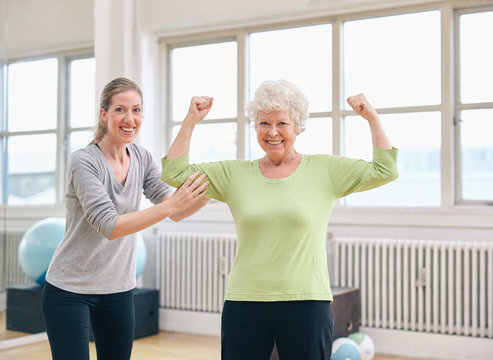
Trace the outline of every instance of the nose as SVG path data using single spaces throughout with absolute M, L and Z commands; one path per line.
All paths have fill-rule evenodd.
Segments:
M 268 135 L 270 136 L 274 136 L 278 134 L 278 132 L 276 126 L 270 126 L 268 131 Z
M 134 115 L 132 111 L 133 110 L 129 110 L 124 112 L 124 119 L 127 121 L 132 121 L 134 117 Z

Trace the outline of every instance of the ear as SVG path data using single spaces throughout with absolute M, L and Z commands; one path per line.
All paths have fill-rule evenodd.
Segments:
M 100 108 L 100 117 L 103 121 L 104 122 L 106 123 L 107 121 L 107 112 L 102 108 Z

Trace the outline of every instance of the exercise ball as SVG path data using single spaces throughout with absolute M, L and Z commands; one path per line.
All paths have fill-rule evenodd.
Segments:
M 136 278 L 140 278 L 139 277 L 142 273 L 145 267 L 147 258 L 147 253 L 145 243 L 141 234 L 137 232 L 136 237 L 137 235 L 137 249 L 136 270 Z
M 42 286 L 45 284 L 45 277 L 52 257 L 58 245 L 63 239 L 65 231 L 65 218 L 61 217 L 51 217 L 42 220 L 36 223 L 29 228 L 23 236 L 18 248 L 18 259 L 20 267 L 26 276 L 34 282 Z M 137 248 L 136 271 L 136 279 L 140 276 L 144 269 L 147 258 L 146 247 L 143 239 L 140 233 L 137 233 Z
M 360 351 L 357 343 L 351 339 L 347 337 L 343 337 L 336 339 L 333 343 L 332 349 L 332 353 L 329 360 L 360 360 Z
M 65 230 L 65 218 L 59 217 L 51 217 L 42 220 L 31 226 L 25 233 L 22 238 L 18 248 L 18 258 L 19 264 L 25 275 L 33 281 L 42 286 L 45 282 L 45 276 L 52 257 L 58 245 L 63 238 Z
M 375 346 L 373 340 L 366 334 L 359 332 L 357 332 L 350 335 L 349 334 L 349 338 L 353 340 L 357 343 L 360 350 L 361 358 L 361 360 L 371 360 L 374 358 L 375 352 Z

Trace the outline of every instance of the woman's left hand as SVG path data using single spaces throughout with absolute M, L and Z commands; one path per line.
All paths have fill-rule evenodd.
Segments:
M 360 94 L 348 97 L 347 102 L 353 109 L 357 114 L 361 116 L 365 119 L 369 121 L 376 119 L 379 117 L 376 111 L 366 98 L 364 94 L 360 93 Z

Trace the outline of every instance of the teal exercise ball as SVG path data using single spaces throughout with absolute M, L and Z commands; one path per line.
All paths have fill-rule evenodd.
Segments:
M 42 286 L 45 282 L 45 278 L 48 267 L 52 257 L 58 245 L 63 238 L 65 231 L 65 218 L 59 217 L 50 217 L 37 222 L 28 229 L 23 236 L 19 245 L 18 252 L 18 258 L 19 264 L 25 275 L 34 282 Z

